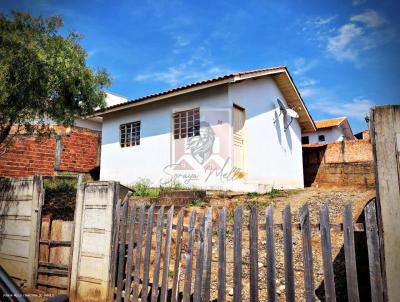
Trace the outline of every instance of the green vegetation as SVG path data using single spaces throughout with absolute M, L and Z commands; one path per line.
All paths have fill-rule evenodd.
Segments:
M 52 178 L 44 179 L 43 184 L 46 194 L 51 193 L 49 194 L 62 193 L 75 193 L 76 191 L 77 179 L 75 178 L 65 178 L 59 177 L 61 178 Z
M 272 187 L 271 191 L 266 194 L 270 199 L 272 199 L 278 197 L 283 197 L 288 195 L 286 191 L 285 190 L 281 190 L 273 188 Z
M 80 44 L 81 36 L 75 32 L 64 36 L 58 32 L 63 25 L 62 17 L 56 16 L 45 18 L 32 16 L 28 13 L 18 12 L 13 12 L 9 15 L 0 13 L 0 144 L 6 144 L 11 143 L 13 135 L 9 133 L 48 134 L 52 132 L 48 124 L 50 120 L 60 125 L 72 126 L 77 116 L 87 116 L 93 114 L 96 108 L 104 107 L 106 94 L 104 90 L 111 82 L 106 70 L 93 70 L 86 65 L 87 53 Z
M 186 207 L 199 207 L 206 201 L 200 198 L 196 198 L 194 199 L 193 199 L 189 205 Z
M 140 178 L 138 182 L 135 183 L 132 187 L 133 191 L 134 190 L 133 194 L 134 196 L 145 197 L 151 197 L 155 198 L 159 196 L 160 192 L 160 188 L 154 188 L 150 186 L 151 182 L 149 179 L 145 178 Z
M 170 185 L 168 186 L 160 186 L 160 191 L 171 191 L 182 190 L 186 189 L 182 184 L 178 182 L 175 182 Z
M 150 179 L 146 178 L 140 178 L 135 184 L 130 187 L 135 191 L 131 194 L 134 196 L 145 197 L 150 197 L 155 198 L 159 196 L 161 192 L 171 191 L 182 190 L 186 188 L 181 184 L 179 183 L 174 183 L 169 186 L 152 187 Z
M 256 192 L 248 192 L 246 195 L 247 198 L 254 198 L 258 196 L 259 194 Z

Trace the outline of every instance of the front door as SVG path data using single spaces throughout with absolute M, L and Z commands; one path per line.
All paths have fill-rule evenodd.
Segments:
M 233 110 L 233 167 L 237 168 L 243 171 L 247 170 L 246 169 L 245 150 L 245 110 L 238 106 L 234 105 Z

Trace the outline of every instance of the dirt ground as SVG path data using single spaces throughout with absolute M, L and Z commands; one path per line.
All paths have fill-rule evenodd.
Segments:
M 376 195 L 374 190 L 305 188 L 306 189 L 280 192 L 264 195 L 247 194 L 236 196 L 231 196 L 218 193 L 211 195 L 207 206 L 219 207 L 226 206 L 228 210 L 228 225 L 232 223 L 232 212 L 234 207 L 240 205 L 244 206 L 244 224 L 248 223 L 249 206 L 256 204 L 259 208 L 259 224 L 265 223 L 265 208 L 272 203 L 275 207 L 275 223 L 282 223 L 282 211 L 286 204 L 290 204 L 292 212 L 292 223 L 299 223 L 298 210 L 307 201 L 309 205 L 311 224 L 319 224 L 319 209 L 324 203 L 328 204 L 330 215 L 330 224 L 341 224 L 344 204 L 351 202 L 353 206 L 353 221 L 356 222 L 362 214 L 364 206 Z M 344 259 L 343 254 L 343 236 L 341 230 L 331 230 L 332 255 L 334 263 L 335 279 L 337 295 L 337 301 L 347 301 Z M 295 277 L 296 300 L 300 301 L 304 300 L 303 266 L 301 234 L 298 229 L 293 228 L 293 245 Z M 312 236 L 314 275 L 317 300 L 324 300 L 322 259 L 321 250 L 320 235 L 318 229 L 313 229 Z M 266 234 L 263 228 L 259 228 L 258 252 L 259 282 L 259 300 L 267 300 L 266 279 Z M 283 260 L 283 246 L 282 231 L 276 228 L 276 246 L 277 292 L 279 301 L 285 301 L 284 271 Z M 243 263 L 243 301 L 249 301 L 249 236 L 247 228 L 243 226 Z M 228 229 L 227 238 L 227 301 L 232 301 L 233 286 L 232 282 L 233 262 L 233 234 Z M 217 299 L 218 275 L 218 242 L 216 234 L 213 238 L 212 250 L 213 256 L 211 279 L 212 277 L 211 294 L 211 300 Z M 190 212 L 195 209 L 199 214 L 205 210 L 205 205 L 201 206 L 192 206 L 187 209 L 185 222 L 187 226 Z M 180 289 L 183 290 L 183 277 L 182 275 Z M 182 265 L 184 268 L 184 251 L 182 257 Z M 214 221 L 214 233 L 216 233 L 216 227 Z

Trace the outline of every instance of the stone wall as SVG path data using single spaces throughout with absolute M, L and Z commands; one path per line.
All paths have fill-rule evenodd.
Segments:
M 303 158 L 304 180 L 306 187 L 312 186 L 323 187 L 358 187 L 373 188 L 375 183 L 372 150 L 370 140 L 359 140 L 357 141 L 347 141 L 322 144 L 306 145 L 303 146 Z

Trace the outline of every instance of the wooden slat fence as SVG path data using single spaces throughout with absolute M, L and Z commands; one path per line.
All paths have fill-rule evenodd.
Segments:
M 253 206 L 249 208 L 238 207 L 231 211 L 225 208 L 214 209 L 210 207 L 199 212 L 171 207 L 140 206 L 130 208 L 126 201 L 118 204 L 116 245 L 113 267 L 115 283 L 110 285 L 114 293 L 114 301 L 196 301 L 226 301 L 229 295 L 231 301 L 278 301 L 283 299 L 287 301 L 317 301 L 316 286 L 323 288 L 325 301 L 336 301 L 337 297 L 333 259 L 333 249 L 332 234 L 336 233 L 342 236 L 345 261 L 345 282 L 347 289 L 347 300 L 351 302 L 360 300 L 359 296 L 354 232 L 366 232 L 371 285 L 371 301 L 382 301 L 382 284 L 376 216 L 375 202 L 371 201 L 364 210 L 366 223 L 354 223 L 351 204 L 343 205 L 342 223 L 332 223 L 327 203 L 319 209 L 318 223 L 311 224 L 309 205 L 305 203 L 296 214 L 288 203 L 282 211 L 282 223 L 275 223 L 276 218 L 273 204 L 264 209 Z M 294 258 L 295 248 L 301 249 L 301 270 L 296 269 L 299 264 Z M 317 284 L 315 263 L 321 263 L 322 268 L 320 284 Z M 297 244 L 293 235 L 296 231 L 301 238 Z M 283 255 L 282 264 L 278 263 L 278 255 Z M 285 276 L 278 281 L 278 271 Z M 282 246 L 283 250 L 277 249 L 278 243 Z M 320 251 L 318 260 L 316 250 Z M 318 245 L 315 239 L 318 235 Z

